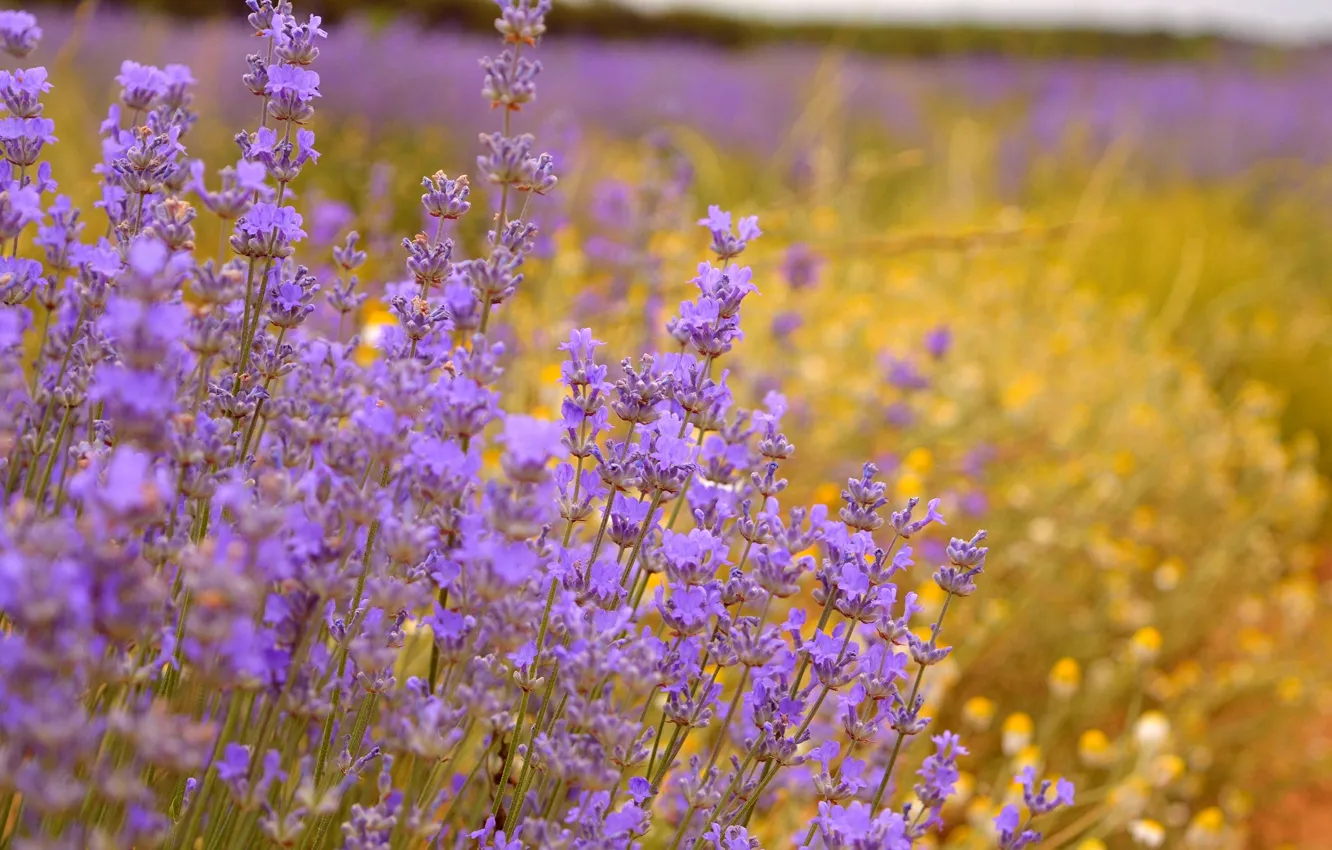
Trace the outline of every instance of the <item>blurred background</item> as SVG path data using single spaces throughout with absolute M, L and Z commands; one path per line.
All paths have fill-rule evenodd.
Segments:
M 540 56 L 539 100 L 515 119 L 555 156 L 561 185 L 530 212 L 543 228 L 541 258 L 505 319 L 515 361 L 506 380 L 537 411 L 558 405 L 556 344 L 573 324 L 594 326 L 613 360 L 663 342 L 662 326 L 706 253 L 705 234 L 693 224 L 709 203 L 759 218 L 766 235 L 747 251 L 762 297 L 746 309 L 746 338 L 729 362 L 736 395 L 752 404 L 777 389 L 792 403 L 792 501 L 837 501 L 840 482 L 871 458 L 895 481 L 896 495 L 939 494 L 955 534 L 986 526 L 993 546 L 991 581 L 958 616 L 957 649 L 929 693 L 939 723 L 968 733 L 964 800 L 949 811 L 942 846 L 992 847 L 988 818 L 1023 764 L 1077 779 L 1080 804 L 1050 833 L 1049 847 L 1327 847 L 1332 824 L 1332 689 L 1329 684 L 1327 473 L 1332 472 L 1332 280 L 1332 3 L 1310 0 L 627 0 L 557 4 Z M 308 263 L 327 264 L 327 247 L 356 227 L 372 247 L 371 286 L 403 277 L 398 241 L 420 229 L 420 176 L 471 170 L 479 134 L 499 126 L 481 96 L 478 58 L 493 50 L 490 2 L 324 0 L 295 10 L 323 15 L 330 37 L 319 60 L 321 166 L 302 177 Z M 119 61 L 188 62 L 198 80 L 199 122 L 186 144 L 214 168 L 236 160 L 235 131 L 255 125 L 260 106 L 239 81 L 252 50 L 240 1 L 128 0 L 33 7 L 48 35 L 34 61 L 50 68 L 59 143 L 50 152 L 63 191 L 90 205 L 92 181 L 78 182 L 100 159 L 97 126 L 115 95 Z M 481 244 L 483 215 L 453 234 L 465 255 Z M 363 318 L 368 339 L 387 315 L 372 307 Z M 201 215 L 200 239 L 216 239 L 216 222 Z

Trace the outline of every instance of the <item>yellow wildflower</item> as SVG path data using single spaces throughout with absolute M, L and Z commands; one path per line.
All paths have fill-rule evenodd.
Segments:
M 1098 729 L 1088 729 L 1080 736 L 1078 744 L 1078 754 L 1083 763 L 1092 768 L 1103 768 L 1113 764 L 1117 756 L 1116 749 L 1105 733 Z
M 1052 695 L 1059 699 L 1066 700 L 1075 694 L 1081 682 L 1081 670 L 1077 661 L 1065 656 L 1055 663 L 1048 677 L 1048 682 Z
M 1014 757 L 1031 743 L 1033 732 L 1033 722 L 1031 717 L 1025 713 L 1018 712 L 1010 715 L 1004 720 L 1002 731 L 1002 749 L 1005 756 Z
M 994 701 L 984 697 L 977 696 L 969 699 L 964 703 L 962 710 L 963 720 L 973 729 L 977 731 L 985 731 L 992 723 L 996 710 Z

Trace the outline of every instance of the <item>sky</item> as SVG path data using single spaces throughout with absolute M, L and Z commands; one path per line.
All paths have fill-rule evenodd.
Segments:
M 647 9 L 692 7 L 779 20 L 860 20 L 926 22 L 966 20 L 999 23 L 1103 25 L 1132 28 L 1163 28 L 1179 32 L 1223 32 L 1246 37 L 1287 41 L 1332 38 L 1332 0 L 624 0 L 631 5 Z

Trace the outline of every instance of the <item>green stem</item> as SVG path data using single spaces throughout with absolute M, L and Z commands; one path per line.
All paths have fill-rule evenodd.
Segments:
M 620 491 L 613 485 L 606 497 L 599 529 L 594 541 L 588 563 L 594 563 L 603 543 L 608 525 L 615 495 Z M 624 440 L 624 448 L 622 454 L 627 455 L 629 444 L 633 437 L 637 426 L 637 422 L 631 422 Z
M 249 448 L 256 431 L 256 427 L 261 417 L 264 404 L 267 396 L 260 398 L 252 415 L 242 444 L 242 448 L 237 461 L 243 463 L 245 458 L 248 454 Z M 281 348 L 288 328 L 282 327 L 277 338 L 275 348 Z M 265 379 L 264 387 L 265 395 L 270 391 L 274 377 L 270 376 Z
M 372 692 L 363 697 L 354 723 L 349 746 L 349 751 L 353 761 L 360 755 L 362 741 L 372 719 L 379 695 L 377 692 Z
M 505 832 L 511 835 L 524 799 L 536 774 L 533 752 L 534 741 L 543 723 L 552 698 L 556 678 L 558 677 L 560 666 L 557 660 L 549 677 L 538 713 L 530 731 L 527 741 L 523 768 L 519 776 L 518 788 L 515 798 L 515 803 L 506 819 Z
M 439 648 L 432 632 L 428 676 L 428 680 L 430 693 L 434 693 L 438 680 L 439 656 Z M 437 599 L 441 610 L 446 610 L 449 592 L 447 587 L 439 589 Z
M 663 709 L 662 713 L 657 725 L 657 729 L 652 750 L 646 772 L 648 776 L 652 775 L 655 766 L 660 743 L 663 735 L 666 722 L 665 710 Z
M 505 795 L 505 791 L 514 756 L 517 749 L 522 720 L 525 714 L 530 695 L 529 690 L 523 690 L 516 715 L 515 725 L 511 743 L 506 753 L 496 788 L 496 792 L 491 811 L 492 816 L 498 817 Z
M 430 847 L 437 847 L 448 825 L 454 809 L 459 801 L 465 796 L 470 785 L 483 765 L 487 762 L 498 737 L 495 737 L 487 746 L 474 765 L 472 769 L 465 778 L 457 793 L 451 801 L 439 820 L 440 826 L 435 838 L 431 843 Z
M 497 815 L 503 798 L 505 785 L 517 747 L 518 740 L 530 693 L 525 689 L 521 698 L 515 724 L 513 744 L 507 752 L 492 813 Z M 524 776 L 528 773 L 532 762 L 531 748 L 538 731 L 558 677 L 559 667 L 557 663 L 548 676 L 541 708 L 528 736 L 528 748 L 522 773 L 519 778 L 519 790 L 521 791 Z M 549 577 L 550 585 L 535 643 L 538 663 L 548 631 L 551 614 L 559 585 L 555 575 Z M 516 818 L 516 811 L 521 805 L 521 797 L 515 797 L 514 806 L 506 818 L 506 831 L 512 831 L 511 821 Z
M 749 749 L 746 756 L 737 769 L 731 781 L 721 796 L 708 821 L 704 825 L 702 833 L 706 833 L 711 826 L 729 803 L 739 787 L 747 770 L 757 754 L 763 732 L 759 732 L 760 736 Z M 687 825 L 681 824 L 681 832 Z
M 657 490 L 654 495 L 640 531 L 631 553 L 623 568 L 619 583 L 622 587 L 627 580 L 631 570 L 641 550 L 646 537 L 651 529 L 655 514 L 661 502 L 663 491 Z
M 706 767 L 705 772 L 714 766 L 725 744 L 729 728 L 744 692 L 744 686 L 750 671 L 747 665 L 742 672 L 742 677 L 736 687 L 736 691 L 731 701 L 725 718 L 713 747 Z
M 762 794 L 779 769 L 776 763 L 772 763 L 766 770 L 763 777 L 745 806 L 738 810 L 723 826 L 722 832 L 738 821 L 746 823 L 757 805 Z
M 261 274 L 259 293 L 251 311 L 249 296 L 253 290 L 253 278 L 254 260 L 252 256 L 247 277 L 247 295 L 245 316 L 248 320 L 248 329 L 244 320 L 242 327 L 242 338 L 241 359 L 232 392 L 238 392 L 243 375 L 247 374 L 251 348 L 263 315 L 263 308 L 268 286 L 268 278 L 274 262 L 272 251 L 276 244 L 278 228 L 274 227 L 268 239 L 268 254 Z M 277 207 L 281 207 L 288 184 L 282 181 L 279 186 L 276 202 Z M 284 143 L 290 140 L 292 122 L 287 120 L 283 139 Z
M 224 725 L 216 740 L 205 771 L 204 779 L 197 788 L 183 819 L 177 822 L 177 826 L 184 822 L 184 830 L 175 846 L 179 848 L 192 848 L 205 804 L 205 797 L 210 795 L 216 775 L 215 766 L 224 746 L 233 732 L 240 713 L 238 704 L 239 694 L 233 694 Z
M 66 407 L 57 430 L 53 447 L 38 488 L 34 492 L 31 497 L 39 503 L 44 499 L 54 467 L 61 453 L 61 448 L 71 420 L 74 407 Z
M 79 340 L 79 335 L 87 316 L 88 309 L 86 303 L 80 305 L 80 311 L 57 373 L 54 385 L 60 386 L 68 368 L 75 345 Z M 40 448 L 45 437 L 54 405 L 48 402 L 44 407 L 35 442 L 37 455 L 32 458 L 29 471 L 31 475 L 40 457 Z M 10 495 L 17 485 L 20 468 L 25 464 L 11 461 L 11 471 L 6 486 L 6 496 Z
M 321 741 L 316 760 L 315 775 L 315 787 L 320 787 L 325 777 L 327 762 L 330 750 L 333 731 L 341 701 L 342 689 L 342 680 L 345 674 L 348 652 L 348 644 L 345 640 L 338 649 L 337 682 L 332 692 L 330 710 L 321 734 Z M 357 583 L 351 615 L 354 619 L 360 606 L 370 566 L 372 550 L 378 535 L 380 523 L 376 518 L 371 524 L 368 532 L 362 560 L 362 567 Z M 390 466 L 385 463 L 380 481 L 381 487 L 386 486 L 390 476 Z
M 43 314 L 42 330 L 39 338 L 37 354 L 34 359 L 32 370 L 32 377 L 30 389 L 30 395 L 35 395 L 44 357 L 49 330 L 50 318 L 52 310 L 44 309 Z M 3 830 L 3 822 L 0 822 L 0 830 Z
M 904 741 L 906 736 L 904 732 L 899 731 L 891 756 L 875 795 L 871 807 L 871 815 L 878 810 L 890 782 L 895 764 L 903 747 Z M 922 683 L 926 665 L 920 665 L 910 695 L 906 701 L 905 706 L 909 709 L 914 703 Z M 932 640 L 938 636 L 953 594 L 949 593 L 946 597 L 938 617 L 932 628 Z

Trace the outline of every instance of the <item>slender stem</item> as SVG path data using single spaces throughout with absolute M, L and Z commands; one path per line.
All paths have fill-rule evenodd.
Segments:
M 218 244 L 217 261 L 219 268 L 229 260 L 227 249 L 228 224 L 229 218 L 219 217 L 219 237 Z
M 248 262 L 246 280 L 246 293 L 243 308 L 241 331 L 241 342 L 243 347 L 251 317 L 251 313 L 254 308 L 254 277 L 257 257 L 251 255 Z M 239 389 L 240 376 L 244 373 L 244 367 L 248 362 L 248 356 L 242 353 L 242 361 L 237 373 L 236 381 L 233 387 L 233 393 Z
M 622 570 L 619 584 L 624 587 L 631 570 L 641 550 L 646 537 L 651 529 L 655 515 L 664 494 L 662 490 L 657 490 L 654 494 L 639 534 L 629 557 Z
M 19 241 L 19 234 L 15 234 L 11 248 L 11 257 L 17 257 Z M 19 185 L 23 186 L 27 185 L 27 181 L 26 177 L 27 165 L 21 166 L 20 173 Z M 4 826 L 0 823 L 0 827 Z
M 269 275 L 274 263 L 273 249 L 275 249 L 279 228 L 275 226 L 268 237 L 266 261 L 260 277 L 260 289 L 252 310 L 249 297 L 252 292 L 253 284 L 252 276 L 256 258 L 251 257 L 250 268 L 247 274 L 247 295 L 245 316 L 248 320 L 248 329 L 244 320 L 242 325 L 241 360 L 237 373 L 233 392 L 238 391 L 242 377 L 247 373 L 251 349 L 263 315 L 264 300 L 267 292 Z M 281 208 L 287 188 L 287 182 L 280 182 L 275 204 Z M 287 121 L 282 142 L 289 142 L 293 122 Z
M 541 727 L 550 704 L 554 687 L 560 667 L 558 660 L 549 676 L 538 713 L 528 736 L 523 767 L 519 777 L 518 786 L 513 805 L 505 822 L 506 833 L 512 834 L 525 797 L 536 774 L 535 763 L 533 756 L 533 747 L 535 739 Z
M 225 744 L 234 730 L 239 716 L 239 694 L 233 694 L 227 713 L 223 728 L 219 733 L 208 761 L 203 781 L 196 789 L 183 819 L 177 822 L 177 829 L 183 824 L 183 831 L 179 833 L 180 839 L 175 846 L 181 848 L 189 848 L 193 846 L 196 832 L 204 809 L 204 797 L 209 794 L 213 786 L 216 774 L 215 766 Z
M 428 679 L 430 693 L 434 693 L 438 681 L 439 653 L 439 647 L 432 632 Z M 438 591 L 437 600 L 441 610 L 446 610 L 447 606 L 449 593 L 448 588 L 444 587 Z
M 660 782 L 664 777 L 669 765 L 674 758 L 677 742 L 679 742 L 682 732 L 681 726 L 676 725 L 666 749 L 662 756 L 661 762 L 657 765 L 656 772 L 651 781 L 652 787 L 660 787 Z
M 33 494 L 32 498 L 39 503 L 44 499 L 54 467 L 60 455 L 65 436 L 67 432 L 74 408 L 71 406 L 66 408 L 57 431 L 54 444 L 44 472 L 41 477 L 40 484 Z
M 673 529 L 680 514 L 682 507 L 687 500 L 687 495 L 694 476 L 691 471 L 676 499 L 676 503 L 671 516 L 667 525 L 667 529 Z M 704 430 L 700 429 L 697 439 L 697 444 L 701 446 L 704 436 L 707 432 Z
M 657 725 L 657 730 L 655 735 L 654 742 L 646 772 L 648 776 L 652 775 L 655 767 L 660 744 L 664 733 L 666 722 L 665 710 L 663 709 Z
M 437 846 L 447 828 L 456 805 L 465 795 L 471 783 L 481 768 L 489 759 L 490 754 L 495 744 L 499 740 L 496 736 L 487 746 L 472 768 L 447 808 L 440 818 L 440 826 L 435 838 L 431 843 L 432 847 Z
M 546 804 L 542 811 L 542 819 L 550 820 L 555 808 L 562 800 L 565 794 L 565 783 L 563 779 L 559 779 L 556 783 Z
M 42 328 L 38 343 L 37 353 L 34 359 L 31 376 L 30 395 L 35 394 L 44 357 L 49 330 L 50 318 L 53 310 L 44 309 L 43 316 Z M 0 823 L 1 830 L 4 823 Z
M 242 463 L 248 454 L 249 448 L 256 431 L 256 427 L 262 415 L 263 408 L 267 395 L 259 399 L 252 415 L 242 444 L 242 448 L 237 460 Z M 282 327 L 277 338 L 275 349 L 281 349 L 288 327 Z M 265 379 L 264 387 L 265 395 L 270 389 L 275 376 L 271 375 Z
M 512 745 L 507 752 L 501 773 L 496 798 L 493 805 L 492 814 L 498 815 L 504 795 L 504 790 L 517 748 L 518 740 L 531 691 L 524 689 L 516 716 L 515 728 Z M 555 575 L 550 575 L 550 587 L 536 639 L 536 645 L 538 663 L 547 633 L 551 614 L 559 585 Z M 530 746 L 536 735 L 542 718 L 539 713 L 529 735 L 529 748 L 523 771 L 527 772 L 531 757 Z M 557 665 L 547 679 L 546 703 L 553 690 L 559 671 Z M 510 811 L 505 823 L 515 816 L 515 812 Z M 515 808 L 521 804 L 520 798 L 515 798 L 514 804 Z
M 890 782 L 895 764 L 902 749 L 907 734 L 900 730 L 881 782 L 878 787 L 871 806 L 871 813 L 878 810 Z M 909 710 L 914 703 L 922 683 L 925 671 L 925 665 L 920 665 L 910 694 L 904 706 Z M 953 594 L 949 593 L 946 597 L 936 621 L 932 627 L 932 639 L 937 637 L 939 633 Z
M 522 720 L 525 714 L 530 695 L 529 690 L 523 690 L 517 711 L 512 741 L 506 752 L 501 771 L 497 784 L 495 798 L 492 804 L 491 815 L 498 817 L 505 795 L 505 791 L 514 756 L 517 749 Z
M 735 693 L 731 701 L 726 715 L 710 754 L 705 771 L 714 766 L 725 744 L 730 725 L 744 693 L 744 686 L 750 671 L 749 667 L 745 666 L 741 679 L 737 684 Z
M 495 244 L 499 244 L 507 224 L 507 209 L 509 200 L 510 186 L 509 182 L 504 182 L 501 187 L 500 207 L 496 217 Z M 483 300 L 483 307 L 480 325 L 478 330 L 481 335 L 485 335 L 488 327 L 491 310 L 491 299 L 488 293 Z M 504 111 L 503 136 L 507 138 L 511 132 L 511 119 L 512 111 L 506 107 Z M 516 72 L 520 45 L 515 45 L 513 53 L 513 63 L 510 72 Z
M 17 792 L 10 792 L 5 795 L 5 799 L 3 804 L 0 808 L 0 848 L 7 848 L 12 835 L 6 833 L 6 831 Z M 17 822 L 14 831 L 17 832 Z
M 742 823 L 746 823 L 756 806 L 763 792 L 779 770 L 778 766 L 775 762 L 770 764 L 746 805 L 737 811 L 722 827 L 723 832 L 738 820 Z
M 572 509 L 576 510 L 581 484 L 581 480 L 585 459 L 585 455 L 580 455 L 577 459 L 574 477 L 574 486 L 570 504 Z M 561 545 L 567 547 L 571 538 L 575 523 L 572 512 L 568 518 Z M 585 418 L 580 427 L 580 444 L 584 442 L 586 438 L 587 421 Z
M 692 799 L 684 815 L 669 847 L 669 850 L 677 850 L 678 847 L 692 819 L 693 815 L 699 806 L 696 799 Z
M 332 692 L 330 710 L 321 733 L 321 742 L 316 760 L 315 775 L 315 783 L 318 788 L 325 777 L 327 762 L 331 746 L 333 731 L 341 701 L 342 691 L 342 682 L 345 672 L 348 655 L 346 640 L 338 649 L 339 660 L 336 673 L 337 683 Z M 371 522 L 362 559 L 362 569 L 358 578 L 351 615 L 354 619 L 360 607 L 370 566 L 372 551 L 378 535 L 380 523 L 378 519 Z M 381 487 L 386 486 L 390 476 L 391 467 L 385 463 L 380 481 Z
M 732 797 L 739 787 L 748 768 L 756 756 L 764 733 L 760 731 L 753 744 L 749 749 L 744 759 L 740 764 L 727 787 L 720 797 L 718 803 L 714 808 L 708 822 L 704 824 L 703 830 L 704 834 L 729 803 Z M 682 824 L 682 829 L 686 826 Z

